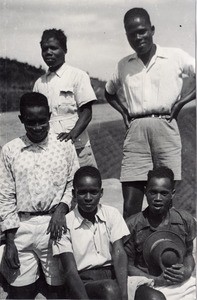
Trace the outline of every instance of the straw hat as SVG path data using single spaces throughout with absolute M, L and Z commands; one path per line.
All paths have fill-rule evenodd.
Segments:
M 162 231 L 157 231 L 151 234 L 145 241 L 143 247 L 143 256 L 151 275 L 159 275 L 164 269 L 173 265 L 174 264 L 183 262 L 183 259 L 186 252 L 186 247 L 184 241 L 175 233 L 170 231 L 164 230 L 160 230 Z

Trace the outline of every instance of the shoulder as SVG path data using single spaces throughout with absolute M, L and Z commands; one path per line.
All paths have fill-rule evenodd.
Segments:
M 124 57 L 120 60 L 119 59 L 118 66 L 118 67 L 122 67 L 126 65 L 133 60 L 135 60 L 136 54 L 134 53 L 129 55 L 128 55 Z
M 76 76 L 82 76 L 89 77 L 89 75 L 85 71 L 75 67 L 68 65 L 67 64 L 66 72 L 69 72 L 71 75 Z
M 101 210 L 104 214 L 112 217 L 113 214 L 113 216 L 116 215 L 121 216 L 121 214 L 117 208 L 107 205 L 103 204 L 100 204 L 100 208 Z
M 129 229 L 133 229 L 141 224 L 143 224 L 145 220 L 145 219 L 144 215 L 145 211 L 143 211 L 129 217 L 126 222 Z
M 19 137 L 12 140 L 7 143 L 3 146 L 1 151 L 3 152 L 1 153 L 5 153 L 10 152 L 10 153 L 16 150 L 21 149 L 24 145 L 23 136 L 21 137 Z
M 185 210 L 172 208 L 170 211 L 172 215 L 173 217 L 173 215 L 177 215 L 180 216 L 181 219 L 187 223 L 195 222 L 195 220 L 193 216 L 188 212 Z

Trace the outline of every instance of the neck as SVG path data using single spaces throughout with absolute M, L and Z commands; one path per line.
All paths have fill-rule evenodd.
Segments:
M 88 220 L 94 224 L 95 220 L 95 216 L 97 212 L 97 208 L 92 212 L 86 212 L 80 209 L 82 208 L 78 207 L 79 212 L 83 218 Z
M 151 60 L 154 55 L 156 51 L 156 46 L 157 45 L 153 44 L 150 50 L 151 51 L 149 51 L 146 53 L 138 56 L 143 62 L 145 66 L 147 66 Z
M 157 215 L 153 214 L 149 209 L 148 214 L 148 219 L 151 226 L 156 228 L 167 218 L 168 212 L 168 211 L 162 214 Z
M 64 62 L 57 66 L 52 67 L 54 66 L 50 67 L 49 68 L 50 72 L 56 72 L 65 62 L 64 60 Z

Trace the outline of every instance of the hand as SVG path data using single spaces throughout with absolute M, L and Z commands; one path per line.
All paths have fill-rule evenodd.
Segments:
M 123 120 L 127 131 L 128 128 L 129 130 L 130 124 L 130 116 L 128 114 L 127 112 L 127 114 L 123 114 Z
M 71 130 L 69 133 L 63 132 L 60 133 L 57 137 L 58 140 L 68 142 L 66 141 L 71 140 L 73 144 L 75 142 L 76 138 L 74 131 L 75 130 Z
M 181 108 L 179 104 L 179 102 L 176 102 L 173 106 L 171 110 L 171 114 L 168 120 L 170 123 L 172 120 L 173 119 L 177 119 L 178 115 L 179 112 Z
M 157 287 L 163 286 L 167 286 L 172 284 L 164 278 L 164 272 L 159 276 L 154 278 L 154 282 L 155 286 L 159 286 Z
M 52 215 L 47 231 L 47 234 L 51 233 L 50 234 L 50 238 L 54 240 L 60 239 L 62 235 L 62 233 L 66 233 L 67 229 L 67 227 L 65 215 L 66 214 L 64 210 L 62 210 L 60 205 L 58 205 L 56 209 Z
M 7 264 L 9 268 L 14 269 L 18 269 L 20 268 L 20 264 L 18 256 L 18 251 L 14 242 L 15 241 L 11 241 L 7 240 L 6 242 L 5 255 L 4 257 Z
M 164 274 L 164 278 L 169 282 L 172 284 L 176 284 L 181 283 L 186 280 L 186 272 L 185 268 L 183 264 L 174 264 L 176 265 L 172 265 L 172 267 L 168 268 L 165 269 Z

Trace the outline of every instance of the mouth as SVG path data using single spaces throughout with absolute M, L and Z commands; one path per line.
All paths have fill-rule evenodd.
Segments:
M 156 209 L 161 209 L 163 206 L 163 204 L 156 203 L 152 205 L 154 206 L 153 207 Z

